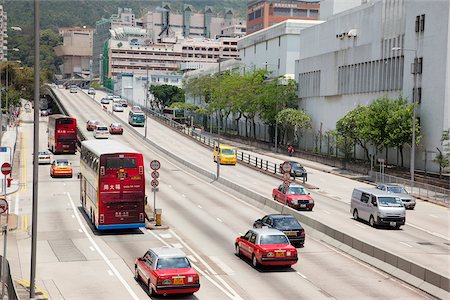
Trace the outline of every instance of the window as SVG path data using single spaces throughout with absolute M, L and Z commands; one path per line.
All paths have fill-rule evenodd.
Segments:
M 366 193 L 362 193 L 361 198 L 361 202 L 365 203 L 369 203 L 368 202 L 370 198 L 370 195 Z
M 281 45 L 281 35 L 278 39 L 278 44 L 280 48 Z
M 416 16 L 415 28 L 415 32 L 423 32 L 425 27 L 425 14 L 421 14 L 423 15 Z
M 106 161 L 106 168 L 109 169 L 115 169 L 132 168 L 136 168 L 137 166 L 136 158 L 107 158 Z
M 256 240 L 256 233 L 253 233 L 250 238 L 249 241 L 251 243 L 255 244 Z
M 268 49 L 268 41 L 265 42 L 266 52 Z
M 243 238 L 248 241 L 250 238 L 252 234 L 252 231 L 248 231 Z

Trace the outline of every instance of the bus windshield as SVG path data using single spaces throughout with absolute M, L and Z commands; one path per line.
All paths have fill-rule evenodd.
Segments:
M 145 119 L 144 115 L 140 114 L 134 114 L 133 117 L 133 119 L 139 121 L 143 121 Z

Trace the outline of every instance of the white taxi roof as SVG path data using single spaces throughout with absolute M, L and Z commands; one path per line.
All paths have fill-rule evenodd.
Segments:
M 166 247 L 160 247 L 158 248 L 151 248 L 150 251 L 154 252 L 157 256 L 159 258 L 167 258 L 182 257 L 186 257 L 186 255 L 182 250 L 178 248 Z

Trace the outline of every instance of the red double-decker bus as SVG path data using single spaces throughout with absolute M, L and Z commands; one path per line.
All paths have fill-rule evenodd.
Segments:
M 142 154 L 114 140 L 88 140 L 81 143 L 80 174 L 80 193 L 82 206 L 94 226 L 100 230 L 123 229 L 139 228 L 145 226 L 145 207 L 146 203 L 145 188 L 144 162 Z
M 54 154 L 61 153 L 76 153 L 77 131 L 76 119 L 72 117 L 67 116 L 60 114 L 56 114 L 54 115 L 50 115 L 48 121 L 48 149 L 52 151 Z

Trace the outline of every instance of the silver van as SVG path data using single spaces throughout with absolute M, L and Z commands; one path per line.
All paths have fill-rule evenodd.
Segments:
M 405 224 L 405 219 L 406 211 L 404 205 L 399 197 L 394 194 L 385 192 L 375 188 L 354 188 L 352 195 L 350 212 L 355 220 L 361 219 L 369 222 L 370 226 L 383 225 L 391 226 L 398 229 L 400 226 Z

